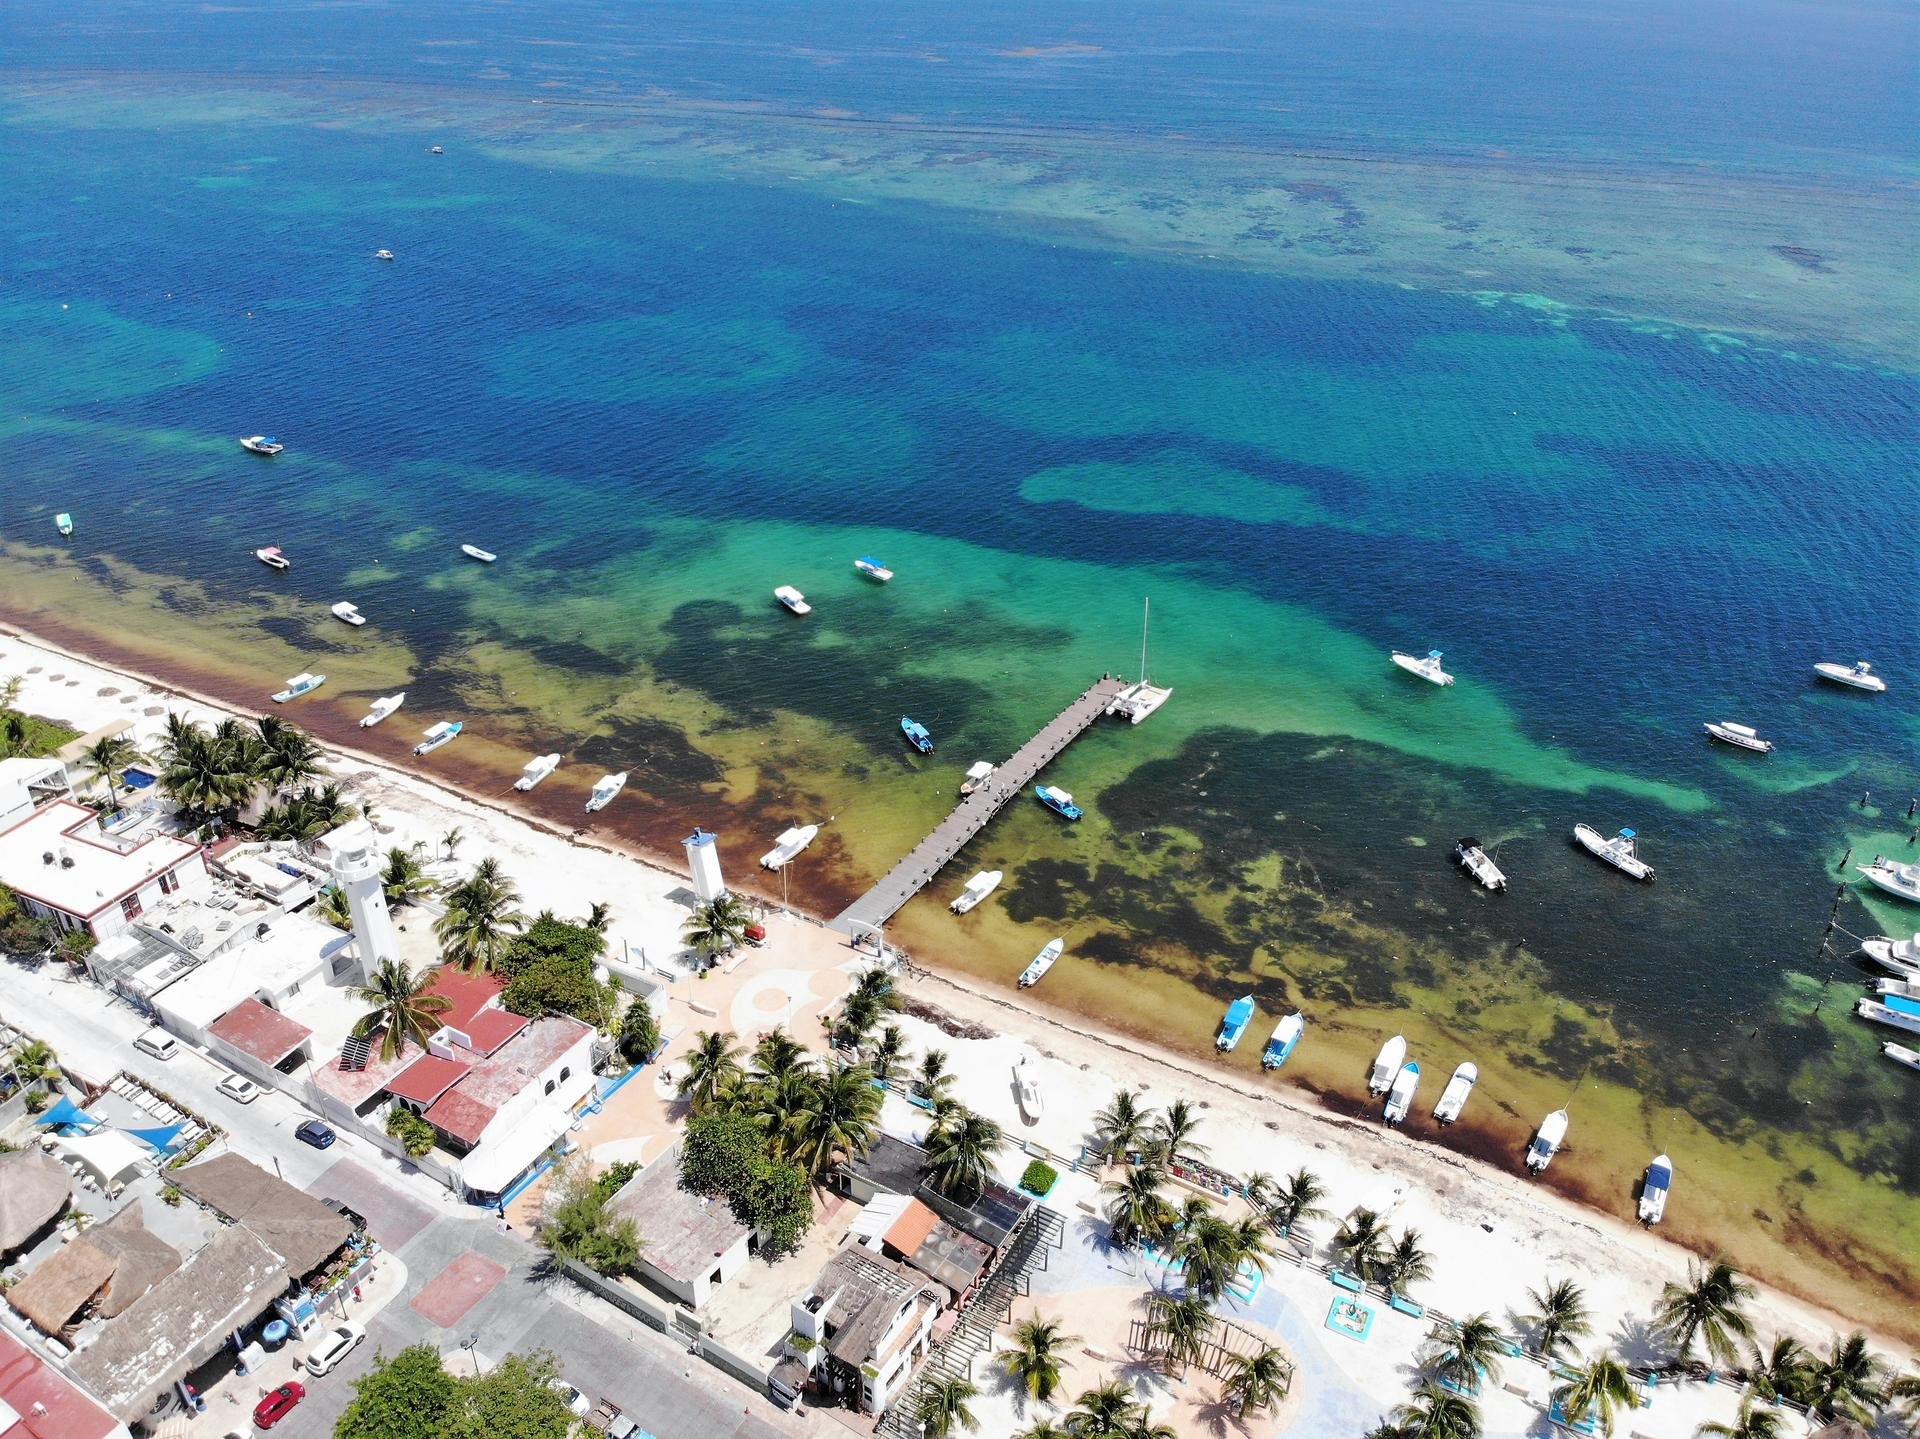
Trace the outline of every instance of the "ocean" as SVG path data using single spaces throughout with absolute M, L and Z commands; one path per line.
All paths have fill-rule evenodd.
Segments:
M 1669 1231 L 1863 1317 L 1912 1328 L 1920 1173 L 1911 1081 L 1847 1012 L 1861 982 L 1848 936 L 1920 929 L 1920 912 L 1868 897 L 1842 858 L 1916 857 L 1918 691 L 1912 13 L 1868 4 L 1052 5 L 292 5 L 238 11 L 28 2 L 0 59 L 0 184 L 10 199 L 0 303 L 0 615 L 253 704 L 303 668 L 331 676 L 291 717 L 397 757 L 434 718 L 465 718 L 469 734 L 426 763 L 451 781 L 494 794 L 531 753 L 567 756 L 534 808 L 570 826 L 600 772 L 634 775 L 595 829 L 668 853 L 696 823 L 718 831 L 737 878 L 789 823 L 824 826 L 788 879 L 793 902 L 837 910 L 944 814 L 967 762 L 1003 758 L 1102 671 L 1137 671 L 1143 601 L 1152 598 L 1151 671 L 1175 697 L 1143 727 L 1096 729 L 1046 772 L 1088 811 L 1072 828 L 1023 801 L 988 829 L 891 928 L 916 956 L 1005 985 L 1053 934 L 1069 948 L 1038 997 L 1158 1041 L 1206 1052 L 1225 1003 L 1252 992 L 1261 1015 L 1233 1063 L 1251 1072 L 1271 1022 L 1298 1006 L 1309 1034 L 1278 1081 L 1359 1113 L 1367 1058 L 1395 1031 L 1436 1076 L 1471 1058 L 1483 1077 L 1465 1123 L 1434 1139 L 1508 1167 L 1543 1113 L 1569 1103 L 1572 1138 L 1550 1181 L 1617 1214 L 1655 1149 L 1677 1162 Z M 1571 826 L 1635 827 L 1659 882 L 1638 887 L 1569 848 Z M 1446 860 L 1461 834 L 1496 847 L 1510 892 L 1480 894 Z M 1878 698 L 1816 684 L 1811 663 L 1864 657 L 1891 681 Z M 1459 683 L 1441 691 L 1393 670 L 1387 652 L 1436 648 Z M 1779 745 L 1764 758 L 1710 745 L 1704 720 L 1748 722 Z M 987 906 L 957 921 L 942 902 L 982 868 L 1009 875 Z M 406 689 L 407 710 L 368 736 L 353 727 L 371 696 Z M 931 758 L 900 743 L 902 714 L 934 732 Z M 773 605 L 775 584 L 807 592 L 805 621 Z M 899 575 L 879 588 L 850 567 L 868 553 Z M 265 461 L 234 442 L 262 431 L 288 447 Z M 347 597 L 371 620 L 349 632 L 325 612 Z M 294 557 L 284 576 L 250 558 L 265 543 Z

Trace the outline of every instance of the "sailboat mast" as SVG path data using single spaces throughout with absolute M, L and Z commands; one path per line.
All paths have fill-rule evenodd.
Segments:
M 1147 656 L 1148 634 L 1148 624 L 1150 616 L 1150 596 L 1143 599 L 1142 651 L 1140 664 L 1139 681 L 1142 685 L 1146 684 L 1148 679 Z

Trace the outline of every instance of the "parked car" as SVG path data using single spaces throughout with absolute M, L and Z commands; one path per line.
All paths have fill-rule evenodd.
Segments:
M 136 1037 L 133 1043 L 135 1048 L 158 1060 L 169 1061 L 178 1053 L 180 1046 L 176 1038 L 162 1029 L 153 1026 Z
M 309 1373 L 315 1377 L 323 1377 L 330 1372 L 367 1337 L 365 1328 L 357 1322 L 349 1320 L 328 1328 L 302 1361 Z
M 570 1413 L 579 1418 L 586 1418 L 592 1409 L 592 1404 L 587 1396 L 563 1378 L 556 1377 L 549 1381 L 551 1386 L 562 1398 Z
M 230 1074 L 217 1085 L 219 1092 L 241 1104 L 249 1104 L 257 1098 L 260 1092 L 259 1086 L 242 1075 Z
M 319 1120 L 308 1120 L 299 1125 L 294 1132 L 297 1139 L 318 1149 L 325 1149 L 335 1142 L 336 1134 L 329 1126 Z
M 253 1416 L 255 1425 L 260 1429 L 270 1429 L 289 1414 L 306 1396 L 305 1387 L 297 1381 L 289 1381 L 266 1395 L 256 1406 Z

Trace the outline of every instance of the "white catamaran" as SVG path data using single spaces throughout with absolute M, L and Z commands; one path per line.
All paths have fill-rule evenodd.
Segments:
M 1003 880 L 1003 871 L 987 871 L 978 873 L 968 880 L 962 892 L 950 903 L 950 909 L 957 914 L 965 914 L 982 902 Z
M 1150 596 L 1143 603 L 1143 617 L 1139 680 L 1119 692 L 1110 702 L 1105 713 L 1110 716 L 1122 717 L 1137 726 L 1168 700 L 1173 692 L 1171 688 L 1154 686 L 1149 682 L 1148 659 L 1148 624 L 1150 616 Z

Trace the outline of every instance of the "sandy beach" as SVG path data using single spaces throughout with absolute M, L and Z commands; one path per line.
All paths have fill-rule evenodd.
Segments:
M 1455 1316 L 1486 1310 L 1501 1324 L 1528 1309 L 1527 1290 L 1569 1276 L 1585 1286 L 1596 1319 L 1594 1341 L 1615 1344 L 1631 1362 L 1652 1358 L 1643 1324 L 1664 1282 L 1684 1276 L 1688 1252 L 1651 1233 L 1582 1208 L 1540 1186 L 1365 1121 L 1334 1115 L 1288 1093 L 1250 1092 L 1232 1073 L 1209 1073 L 1202 1062 L 1046 1012 L 1028 993 L 1000 998 L 918 965 L 905 983 L 910 1000 L 995 1038 L 959 1038 L 923 1018 L 902 1018 L 914 1055 L 934 1046 L 946 1050 L 964 1102 L 1068 1160 L 1077 1153 L 1092 1115 L 1124 1082 L 1152 1106 L 1183 1096 L 1201 1105 L 1212 1162 L 1232 1172 L 1314 1170 L 1325 1181 L 1336 1214 L 1399 1192 L 1391 1222 L 1419 1228 L 1435 1270 L 1419 1297 Z M 370 801 L 388 843 L 438 846 L 450 830 L 462 831 L 459 864 L 490 854 L 501 861 L 522 890 L 526 908 L 581 915 L 597 900 L 611 904 L 613 947 L 658 960 L 678 950 L 685 876 L 647 857 L 579 837 L 349 750 L 330 747 L 332 767 L 358 801 Z M 232 713 L 208 697 L 181 693 L 148 678 L 96 664 L 28 634 L 0 631 L 0 678 L 21 677 L 19 707 L 84 731 L 122 717 L 149 740 L 170 708 L 209 722 Z M 1763 1335 L 1787 1330 L 1823 1350 L 1832 1335 L 1862 1327 L 1843 1310 L 1764 1288 L 1753 1314 Z M 822 971 L 852 968 L 858 960 L 840 937 L 801 917 L 778 928 L 784 963 Z M 1044 1119 L 1030 1126 L 1021 1117 L 1008 1076 L 1022 1052 L 1036 1056 L 1047 1099 Z M 742 843 L 722 853 L 729 880 L 737 885 L 765 878 Z M 704 1021 L 676 1013 L 666 1027 L 678 1036 L 666 1063 Z M 1874 1342 L 1891 1359 L 1912 1359 L 1896 1338 L 1882 1333 Z M 1025 1159 L 1009 1149 L 1000 1166 L 1014 1178 Z M 1674 1204 L 1685 1204 L 1683 1169 Z M 297 702 L 284 715 L 300 722 Z

